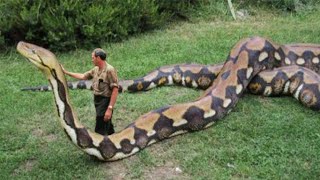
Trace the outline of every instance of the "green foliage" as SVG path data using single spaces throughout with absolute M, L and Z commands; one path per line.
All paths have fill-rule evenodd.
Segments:
M 265 5 L 274 8 L 286 11 L 295 12 L 300 12 L 305 10 L 309 10 L 316 9 L 316 5 L 318 4 L 319 6 L 319 1 L 317 0 L 252 0 L 244 1 L 240 0 L 240 3 L 242 3 L 246 5 L 251 4 L 249 5 L 254 5 L 258 6 Z
M 168 1 L 164 0 L 156 0 L 157 5 L 158 3 L 159 8 L 159 12 L 164 12 L 168 14 L 170 18 L 171 17 L 176 17 L 180 19 L 188 19 L 190 9 L 191 9 L 197 5 L 198 5 L 204 0 L 172 0 Z
M 24 6 L 26 3 L 22 0 L 16 0 L 14 1 L 1 1 L 0 4 L 0 46 L 1 50 L 6 47 L 7 44 L 11 45 L 16 39 L 20 39 L 22 37 L 18 37 L 24 29 L 22 24 L 21 19 L 19 19 L 16 13 L 21 11 L 21 6 Z M 9 35 L 10 41 L 9 41 L 7 37 L 7 42 L 4 36 L 7 36 L 8 38 L 9 31 L 11 35 L 10 37 Z M 16 27 L 14 28 L 11 27 Z
M 194 16 L 210 19 L 225 19 L 229 17 L 230 11 L 226 0 L 120 0 L 88 0 L 84 1 L 72 0 L 50 0 L 46 1 L 38 0 L 11 0 L 9 1 L 0 1 L 0 48 L 3 49 L 7 46 L 15 45 L 18 41 L 25 40 L 55 50 L 68 50 L 78 48 L 90 48 L 100 46 L 105 42 L 111 42 L 120 41 L 126 39 L 130 36 L 161 27 L 168 22 L 175 20 L 187 20 Z M 232 1 L 237 9 L 243 8 L 245 9 L 263 7 L 278 9 L 293 12 L 302 12 L 305 10 L 316 9 L 317 0 L 246 0 Z
M 15 0 L 7 2 L 0 1 L 1 20 L 0 27 L 4 33 L 1 37 L 6 40 L 7 44 L 13 44 L 22 39 L 32 42 L 37 42 L 37 44 L 54 49 L 66 50 L 78 47 L 98 46 L 102 43 L 122 40 L 133 34 L 144 32 L 161 26 L 170 18 L 184 11 L 189 5 L 185 7 L 183 4 L 188 4 L 192 0 L 187 0 L 175 3 L 171 2 L 151 0 L 138 0 L 134 1 L 128 0 L 123 1 L 113 0 L 104 1 L 100 0 L 82 1 L 72 0 L 46 1 L 36 0 L 32 1 Z
M 5 45 L 4 38 L 1 32 L 1 29 L 0 32 L 0 49 L 4 49 Z
M 200 17 L 200 19 L 225 19 L 230 15 L 228 15 L 230 12 L 227 1 L 225 0 L 202 0 L 200 3 L 199 8 L 198 8 L 191 14 L 196 17 Z

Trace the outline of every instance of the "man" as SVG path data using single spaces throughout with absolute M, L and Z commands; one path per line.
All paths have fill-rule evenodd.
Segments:
M 108 134 L 109 135 L 114 133 L 114 128 L 111 120 L 113 108 L 116 102 L 117 97 L 118 93 L 118 79 L 116 69 L 106 62 L 107 53 L 102 49 L 98 48 L 92 52 L 92 61 L 95 66 L 94 68 L 88 71 L 83 74 L 79 73 L 75 73 L 67 71 L 61 66 L 64 73 L 74 78 L 81 80 L 86 80 L 91 79 L 93 80 L 92 85 L 94 97 L 94 101 L 96 112 L 96 121 L 95 132 L 96 132 L 102 135 Z

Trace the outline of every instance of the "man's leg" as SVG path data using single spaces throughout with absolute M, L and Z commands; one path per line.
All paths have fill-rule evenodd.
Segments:
M 102 116 L 98 116 L 97 115 L 96 120 L 95 132 L 101 134 L 101 135 L 105 135 L 107 131 L 108 130 L 105 122 L 104 121 L 104 117 Z
M 107 97 L 95 96 L 94 100 L 95 104 L 96 112 L 97 113 L 96 122 L 95 132 L 96 132 L 103 135 L 107 134 L 110 135 L 114 133 L 115 132 L 114 127 L 112 123 L 112 114 L 110 120 L 106 122 L 104 120 L 104 115 L 109 104 L 110 100 L 111 99 Z
M 114 133 L 115 132 L 114 127 L 112 123 L 112 122 L 111 118 L 110 120 L 106 122 L 106 127 L 105 125 L 107 133 L 109 135 L 110 135 Z
M 95 95 L 94 97 L 94 101 L 96 110 L 96 121 L 95 132 L 99 133 L 100 134 L 105 135 L 107 131 L 106 122 L 104 120 L 104 115 L 108 106 L 109 102 L 109 98 L 104 97 Z

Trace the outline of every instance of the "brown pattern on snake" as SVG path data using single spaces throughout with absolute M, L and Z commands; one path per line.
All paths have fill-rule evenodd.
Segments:
M 200 130 L 208 127 L 217 121 L 223 118 L 227 113 L 231 111 L 250 82 L 254 84 L 259 84 L 266 88 L 259 88 L 259 86 L 249 86 L 249 91 L 258 93 L 263 90 L 263 94 L 269 95 L 273 93 L 276 95 L 281 94 L 291 94 L 307 106 L 319 111 L 319 79 L 317 74 L 305 69 L 295 66 L 291 66 L 286 69 L 277 69 L 272 71 L 271 69 L 282 65 L 289 61 L 292 64 L 304 65 L 306 61 L 311 60 L 315 65 L 310 68 L 318 73 L 319 65 L 315 63 L 319 57 L 319 46 L 286 46 L 280 46 L 266 39 L 258 37 L 253 37 L 242 40 L 234 46 L 220 72 L 214 81 L 211 85 L 200 98 L 192 102 L 168 106 L 150 112 L 144 115 L 140 116 L 137 120 L 121 131 L 109 136 L 102 136 L 94 133 L 83 127 L 78 120 L 70 105 L 66 81 L 58 62 L 53 54 L 49 51 L 34 45 L 22 42 L 18 44 L 17 50 L 37 67 L 42 70 L 52 85 L 56 103 L 61 123 L 65 131 L 74 144 L 89 154 L 95 156 L 101 160 L 110 161 L 128 157 L 149 145 L 160 140 L 174 136 L 186 132 Z M 182 76 L 180 81 L 182 85 L 191 86 L 197 80 L 188 76 Z M 266 69 L 265 73 L 272 73 L 266 78 L 256 78 L 255 82 L 252 78 L 262 71 Z M 161 81 L 154 81 L 161 86 L 165 80 L 161 78 Z M 191 71 L 196 74 L 201 75 L 198 67 L 198 71 Z M 53 77 L 52 70 L 56 71 L 57 75 Z M 149 87 L 149 85 L 144 85 L 145 82 L 139 81 L 145 87 Z M 168 82 L 172 81 L 169 77 Z M 153 74 L 159 74 L 159 71 Z

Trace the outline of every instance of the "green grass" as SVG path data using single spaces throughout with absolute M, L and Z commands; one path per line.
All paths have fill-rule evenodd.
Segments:
M 20 92 L 21 87 L 48 84 L 42 74 L 13 50 L 0 56 L 1 67 L 0 76 L 1 89 L 0 118 L 0 179 L 114 179 L 118 178 L 131 179 L 248 179 L 318 179 L 320 175 L 320 126 L 318 113 L 304 107 L 291 97 L 273 98 L 245 95 L 231 113 L 221 121 L 209 129 L 176 137 L 156 144 L 127 159 L 110 163 L 103 163 L 95 161 L 71 144 L 62 130 L 57 118 L 51 93 Z M 134 37 L 125 42 L 105 45 L 105 49 L 110 52 L 109 62 L 116 68 L 121 79 L 132 79 L 143 75 L 160 66 L 171 64 L 190 62 L 208 64 L 223 62 L 231 48 L 238 40 L 250 36 L 260 36 L 267 37 L 279 43 L 320 43 L 320 35 L 319 10 L 306 14 L 279 16 L 266 13 L 243 21 L 200 21 L 175 25 L 169 28 Z M 143 114 L 151 110 L 170 104 L 182 103 L 196 99 L 203 92 L 179 87 L 164 87 L 141 93 L 119 95 L 114 114 L 114 122 L 117 132 Z M 70 91 L 71 99 L 82 123 L 91 130 L 94 125 L 94 110 L 91 91 Z M 65 54 L 57 54 L 62 64 L 69 70 L 83 72 L 92 67 L 90 56 L 91 52 L 83 49 Z M 181 173 L 174 171 L 177 167 L 181 169 Z

